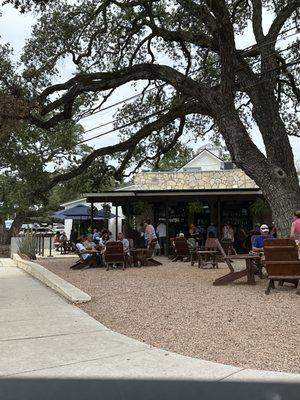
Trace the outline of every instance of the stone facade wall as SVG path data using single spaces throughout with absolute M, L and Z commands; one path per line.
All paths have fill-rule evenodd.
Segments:
M 258 189 L 257 185 L 240 169 L 232 169 L 234 170 L 211 171 L 187 172 L 148 172 L 140 173 L 135 176 L 134 184 L 138 186 L 138 190 L 181 190 L 204 189 L 244 189 L 249 188 Z

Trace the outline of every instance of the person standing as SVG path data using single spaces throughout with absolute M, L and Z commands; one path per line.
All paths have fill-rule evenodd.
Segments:
M 207 238 L 210 237 L 218 238 L 217 237 L 217 228 L 214 223 L 215 222 L 210 222 L 212 223 L 208 226 L 207 231 Z
M 229 240 L 233 242 L 234 240 L 234 231 L 230 223 L 225 223 L 224 227 L 223 225 L 222 236 L 222 240 L 224 240 L 224 239 L 229 241 Z
M 152 220 L 148 219 L 146 220 L 145 221 L 145 236 L 146 246 L 148 246 L 152 240 L 157 238 L 154 227 L 151 223 L 151 221 Z
M 291 230 L 290 237 L 294 239 L 295 240 L 300 241 L 300 210 L 299 210 L 295 212 L 295 216 L 293 221 L 291 225 Z
M 166 224 L 161 220 L 159 220 L 159 223 L 156 229 L 156 233 L 158 234 L 160 249 L 160 255 L 166 255 L 166 243 L 167 245 Z

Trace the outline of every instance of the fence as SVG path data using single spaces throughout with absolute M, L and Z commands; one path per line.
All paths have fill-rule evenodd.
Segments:
M 45 256 L 45 250 L 49 250 L 49 254 L 47 254 L 48 257 L 52 257 L 52 245 L 53 237 L 56 235 L 52 234 L 44 234 L 42 235 L 34 235 L 35 243 L 35 249 L 36 255 L 43 256 Z
M 35 254 L 41 256 L 45 256 L 52 257 L 53 255 L 54 250 L 53 245 L 53 240 L 54 234 L 32 234 Z M 15 253 L 19 253 L 20 240 L 21 242 L 24 237 L 20 236 L 22 237 L 13 237 L 11 240 L 11 256 Z M 66 248 L 69 249 L 69 246 L 62 246 L 60 249 L 61 254 L 66 253 Z

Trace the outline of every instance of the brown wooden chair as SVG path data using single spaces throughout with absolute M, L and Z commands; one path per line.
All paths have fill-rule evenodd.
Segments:
M 124 251 L 122 242 L 112 241 L 107 241 L 105 247 L 106 245 L 106 249 L 104 254 L 106 266 L 107 266 L 106 270 L 108 271 L 110 267 L 111 267 L 115 264 L 121 265 L 123 270 L 125 269 L 126 265 L 126 259 Z
M 192 251 L 191 261 L 191 265 L 193 266 L 195 261 L 196 256 L 198 259 L 198 268 L 202 267 L 202 268 L 208 264 L 212 264 L 212 268 L 218 268 L 218 261 L 220 254 L 220 253 L 218 249 L 217 244 L 214 238 L 207 238 L 205 243 L 204 250 L 198 250 Z
M 183 237 L 178 237 L 174 239 L 175 257 L 172 260 L 172 262 L 179 261 L 177 260 L 183 261 L 185 257 L 187 262 L 191 260 L 191 248 L 188 244 L 187 240 Z
M 274 282 L 279 280 L 279 285 L 283 285 L 284 282 L 294 283 L 297 288 L 300 278 L 300 263 L 297 245 L 293 239 L 276 239 L 270 240 L 266 239 L 264 243 L 265 267 L 267 271 L 269 282 L 268 286 L 265 292 L 266 294 L 270 293 L 271 288 L 275 288 Z
M 163 264 L 152 257 L 154 253 L 158 242 L 156 238 L 152 239 L 147 248 L 141 248 L 133 249 L 132 248 L 131 253 L 133 257 L 133 262 L 136 267 L 139 266 L 158 266 Z
M 77 269 L 92 268 L 97 266 L 97 260 L 95 256 L 88 260 L 83 259 L 83 255 L 81 253 L 77 252 L 79 258 L 76 262 L 76 263 L 71 265 L 70 268 L 71 269 Z
M 247 284 L 255 284 L 254 271 L 255 273 L 255 266 L 254 261 L 260 259 L 259 255 L 242 254 L 228 255 L 226 253 L 218 239 L 212 238 L 211 240 L 215 241 L 215 246 L 219 251 L 221 255 L 222 259 L 227 265 L 229 269 L 229 273 L 221 277 L 216 279 L 213 283 L 214 286 L 221 285 L 225 285 L 238 279 L 245 276 L 247 277 Z M 233 264 L 234 260 L 245 260 L 246 265 L 246 269 L 236 271 Z

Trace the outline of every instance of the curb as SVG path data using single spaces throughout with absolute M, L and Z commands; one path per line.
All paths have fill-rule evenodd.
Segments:
M 56 292 L 64 297 L 68 300 L 73 303 L 85 303 L 91 301 L 91 297 L 87 294 L 73 285 L 59 277 L 55 274 L 38 264 L 33 262 L 22 259 L 18 254 L 13 254 L 13 258 L 18 268 L 22 269 L 52 289 Z

